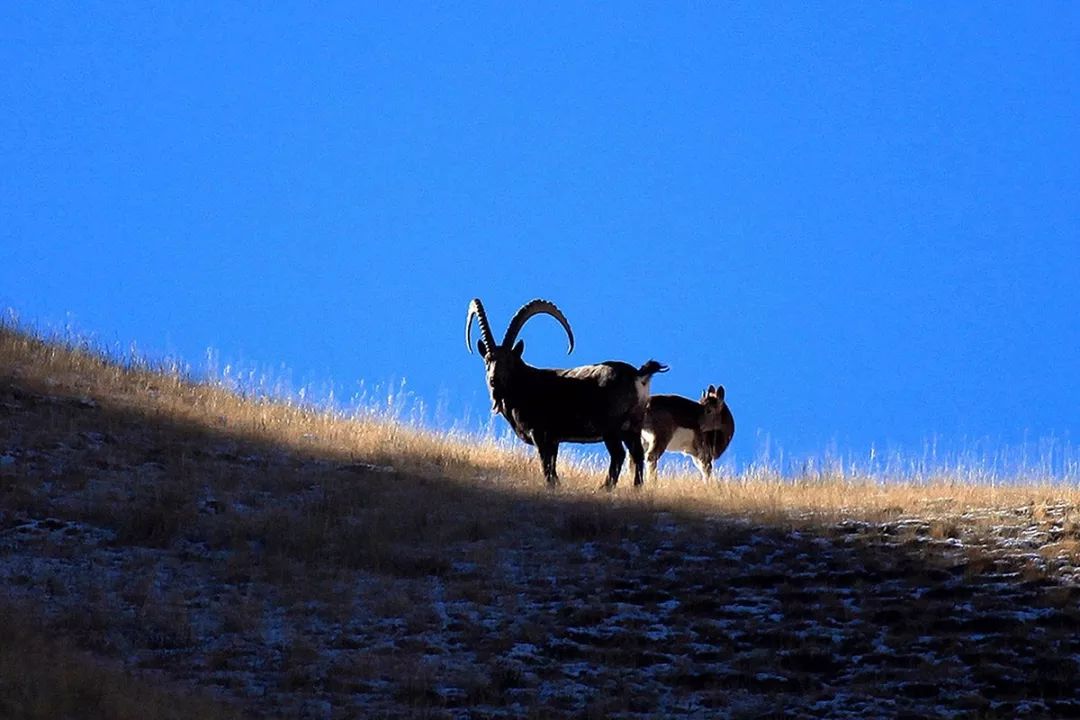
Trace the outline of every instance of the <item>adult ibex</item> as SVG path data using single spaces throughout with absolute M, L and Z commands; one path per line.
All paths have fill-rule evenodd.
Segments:
M 574 348 L 574 338 L 569 322 L 560 310 L 550 301 L 538 299 L 526 303 L 513 316 L 501 344 L 496 344 L 481 301 L 476 297 L 469 303 L 466 327 L 466 346 L 472 351 L 471 330 L 473 317 L 477 320 L 482 335 L 476 346 L 484 361 L 493 411 L 503 415 L 521 440 L 537 448 L 547 482 L 553 486 L 558 484 L 556 465 L 559 444 L 563 442 L 589 443 L 603 441 L 611 457 L 605 488 L 612 489 L 616 484 L 628 450 L 634 466 L 634 486 L 643 484 L 644 453 L 641 436 L 651 378 L 655 373 L 667 371 L 667 367 L 652 359 L 639 368 L 623 362 L 613 361 L 567 369 L 536 368 L 522 361 L 524 342 L 515 340 L 527 320 L 538 314 L 550 315 L 562 325 L 569 339 L 568 355 Z

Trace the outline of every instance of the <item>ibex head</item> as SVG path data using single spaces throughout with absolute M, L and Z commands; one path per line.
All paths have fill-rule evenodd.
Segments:
M 569 341 L 568 354 L 574 349 L 574 339 L 570 324 L 561 311 L 551 301 L 535 299 L 522 306 L 511 319 L 502 343 L 496 345 L 482 303 L 477 297 L 469 303 L 466 327 L 466 347 L 472 353 L 471 329 L 472 321 L 475 316 L 481 331 L 481 338 L 477 343 L 477 348 L 485 364 L 488 387 L 491 395 L 493 412 L 505 411 L 504 402 L 508 389 L 512 385 L 515 372 L 523 363 L 524 341 L 515 341 L 526 321 L 534 315 L 547 314 L 558 320 L 567 333 Z
M 711 385 L 701 393 L 700 403 L 703 407 L 704 411 L 701 423 L 701 430 L 715 430 L 721 427 L 725 402 L 725 391 L 723 385 L 715 386 Z

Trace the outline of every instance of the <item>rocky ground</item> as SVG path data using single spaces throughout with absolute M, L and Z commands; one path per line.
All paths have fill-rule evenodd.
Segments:
M 499 497 L 497 479 L 441 497 L 437 478 L 417 477 L 386 466 L 315 457 L 131 415 L 98 400 L 29 391 L 12 379 L 0 382 L 0 590 L 6 608 L 137 676 L 204 690 L 244 715 L 295 717 L 500 717 L 965 718 L 1080 717 L 1080 614 L 1074 506 L 1049 504 L 962 511 L 941 497 L 882 520 L 790 518 L 783 522 L 680 514 L 593 498 Z M 427 487 L 435 504 L 422 512 L 401 506 L 402 492 Z

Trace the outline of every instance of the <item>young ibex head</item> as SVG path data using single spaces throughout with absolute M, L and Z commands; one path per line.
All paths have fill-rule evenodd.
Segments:
M 492 401 L 492 412 L 502 412 L 505 390 L 516 369 L 522 362 L 524 341 L 515 341 L 526 321 L 535 315 L 546 314 L 555 318 L 565 330 L 569 339 L 568 355 L 573 351 L 574 337 L 568 320 L 554 304 L 547 300 L 535 299 L 522 306 L 511 319 L 501 344 L 496 344 L 482 302 L 475 297 L 469 304 L 466 328 L 466 347 L 472 352 L 471 330 L 472 320 L 476 317 L 482 336 L 477 342 L 477 348 L 484 361 L 488 386 Z
M 704 431 L 718 430 L 722 426 L 725 404 L 725 390 L 723 385 L 715 386 L 711 385 L 703 391 L 699 402 L 702 406 L 703 412 L 699 428 Z

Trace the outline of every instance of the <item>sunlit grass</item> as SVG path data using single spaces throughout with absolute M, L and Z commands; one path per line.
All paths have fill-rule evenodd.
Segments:
M 1074 451 L 1061 442 L 1045 444 L 1046 457 L 1022 464 L 1015 475 L 1002 475 L 1003 468 L 1012 467 L 1003 457 L 987 456 L 984 463 L 973 453 L 939 457 L 935 448 L 914 460 L 870 454 L 863 460 L 823 458 L 802 460 L 796 465 L 772 449 L 737 472 L 721 462 L 714 483 L 704 484 L 688 465 L 665 457 L 658 483 L 634 491 L 628 466 L 612 499 L 597 491 L 606 470 L 606 456 L 565 445 L 558 464 L 563 485 L 553 492 L 544 487 L 534 451 L 514 439 L 498 420 L 488 424 L 486 432 L 432 429 L 423 425 L 424 411 L 408 405 L 415 401 L 402 386 L 361 390 L 344 406 L 331 394 L 315 400 L 306 389 L 296 390 L 266 374 L 241 373 L 211 357 L 211 377 L 199 379 L 188 366 L 172 360 L 150 361 L 132 350 L 121 358 L 86 341 L 58 336 L 45 341 L 9 322 L 0 329 L 0 361 L 12 374 L 49 392 L 70 392 L 152 417 L 229 433 L 233 437 L 345 462 L 360 462 L 438 479 L 442 482 L 493 486 L 504 492 L 594 498 L 702 514 L 800 516 L 810 513 L 844 515 L 948 508 L 989 507 L 1076 499 L 1080 473 Z

